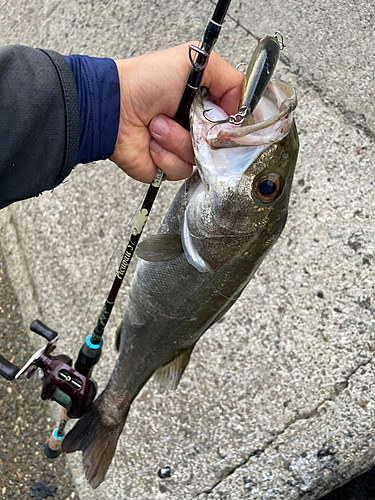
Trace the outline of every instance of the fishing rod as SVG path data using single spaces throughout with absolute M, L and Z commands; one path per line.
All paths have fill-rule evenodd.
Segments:
M 99 360 L 103 343 L 102 337 L 110 316 L 116 298 L 163 179 L 163 173 L 159 168 L 155 178 L 149 187 L 115 278 L 93 333 L 88 336 L 80 351 L 73 369 L 73 360 L 66 355 L 51 356 L 55 348 L 54 342 L 58 339 L 58 334 L 39 321 L 34 321 L 30 326 L 30 330 L 48 340 L 47 345 L 38 350 L 21 369 L 0 355 L 0 375 L 9 380 L 17 379 L 28 370 L 27 378 L 31 377 L 38 367 L 43 373 L 43 385 L 41 398 L 45 400 L 49 399 L 58 402 L 61 406 L 60 422 L 45 445 L 44 451 L 48 458 L 56 458 L 61 452 L 61 446 L 65 435 L 64 431 L 67 421 L 71 418 L 80 418 L 95 399 L 97 388 L 96 382 L 91 379 L 93 368 Z M 175 115 L 174 120 L 188 130 L 190 106 L 199 87 L 212 49 L 218 37 L 230 0 L 219 0 L 212 17 L 208 22 L 200 47 L 189 45 L 189 55 L 191 67 L 182 97 Z M 279 47 L 277 32 L 274 37 L 266 37 L 261 40 L 251 59 L 247 73 L 243 95 L 237 115 L 230 116 L 227 121 L 239 126 L 253 111 L 268 83 L 278 60 L 279 52 L 284 46 Z
M 38 350 L 29 360 L 22 369 L 10 362 L 0 355 L 0 375 L 9 380 L 17 379 L 28 370 L 27 379 L 39 368 L 43 373 L 43 386 L 41 398 L 54 400 L 62 406 L 59 426 L 53 432 L 44 449 L 46 455 L 50 458 L 56 458 L 61 452 L 61 444 L 65 435 L 64 430 L 67 421 L 71 418 L 80 418 L 95 398 L 97 390 L 97 384 L 91 378 L 93 368 L 100 359 L 103 342 L 102 337 L 124 277 L 131 261 L 163 179 L 164 173 L 158 167 L 156 175 L 148 189 L 112 286 L 104 305 L 93 333 L 89 335 L 81 348 L 73 369 L 73 360 L 66 355 L 52 356 L 51 354 L 55 348 L 54 342 L 58 339 L 58 334 L 39 321 L 35 321 L 30 325 L 30 330 L 48 340 L 47 345 Z M 189 56 L 191 67 L 185 86 L 183 94 L 173 120 L 189 131 L 189 111 L 195 95 L 199 87 L 213 47 L 218 37 L 231 0 L 218 0 L 213 14 L 206 27 L 201 44 L 197 46 L 189 45 Z
M 206 27 L 200 47 L 189 45 L 189 57 L 191 64 L 191 68 L 185 86 L 184 91 L 173 120 L 187 130 L 189 130 L 189 111 L 195 95 L 199 87 L 213 47 L 217 40 L 226 14 L 230 4 L 231 0 L 219 0 L 216 6 L 213 14 Z M 159 167 L 156 175 L 149 187 L 138 216 L 128 244 L 119 267 L 118 271 L 91 338 L 92 344 L 96 345 L 100 344 L 105 327 L 109 319 L 115 300 L 140 238 L 150 212 L 159 190 L 164 174 Z
M 152 208 L 164 176 L 161 169 L 157 168 L 156 176 L 149 186 L 148 190 L 144 199 L 113 283 L 97 322 L 96 326 L 92 334 L 88 336 L 79 353 L 75 366 L 76 371 L 90 378 L 94 366 L 99 360 L 103 343 L 103 333 L 111 314 L 117 296 Z M 189 56 L 191 67 L 179 105 L 173 119 L 173 120 L 189 131 L 189 111 L 195 95 L 198 90 L 212 50 L 217 40 L 226 14 L 230 4 L 231 0 L 218 0 L 214 12 L 205 29 L 202 42 L 199 47 L 189 44 Z M 62 441 L 65 435 L 64 429 L 69 416 L 62 409 L 59 427 L 54 430 L 44 450 L 48 457 L 53 458 L 60 453 Z

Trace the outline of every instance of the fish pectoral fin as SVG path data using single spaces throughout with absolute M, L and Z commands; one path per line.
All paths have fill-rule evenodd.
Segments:
M 177 387 L 190 359 L 191 354 L 194 348 L 195 343 L 192 347 L 184 351 L 170 362 L 163 366 L 158 369 L 155 373 L 155 378 L 160 384 L 163 389 L 171 389 L 175 390 Z
M 153 262 L 168 261 L 176 258 L 182 254 L 183 250 L 180 235 L 161 234 L 157 234 L 147 238 L 139 243 L 136 252 L 138 257 L 144 260 Z

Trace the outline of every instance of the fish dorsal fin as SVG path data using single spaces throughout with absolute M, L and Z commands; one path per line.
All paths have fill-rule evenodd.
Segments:
M 192 347 L 184 351 L 170 362 L 163 366 L 158 369 L 155 373 L 155 378 L 160 384 L 163 389 L 176 389 L 185 370 L 188 364 L 192 352 L 194 347 L 194 344 Z
M 136 253 L 138 257 L 144 260 L 152 262 L 166 261 L 174 259 L 181 255 L 183 251 L 180 235 L 160 234 L 151 236 L 140 242 L 137 248 Z

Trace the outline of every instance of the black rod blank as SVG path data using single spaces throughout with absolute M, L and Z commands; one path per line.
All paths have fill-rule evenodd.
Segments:
M 192 65 L 185 86 L 183 94 L 173 120 L 175 121 L 187 130 L 189 130 L 189 111 L 196 92 L 199 87 L 212 49 L 219 35 L 223 21 L 229 7 L 231 0 L 218 0 L 213 15 L 208 24 L 205 30 L 202 43 L 200 47 L 190 46 L 190 58 Z M 110 292 L 99 317 L 97 324 L 92 335 L 91 342 L 97 345 L 100 343 L 105 327 L 109 319 L 114 303 L 123 280 L 132 258 L 146 222 L 160 187 L 163 177 L 163 172 L 158 168 L 156 176 L 150 185 L 144 200 L 131 236 L 121 262 Z

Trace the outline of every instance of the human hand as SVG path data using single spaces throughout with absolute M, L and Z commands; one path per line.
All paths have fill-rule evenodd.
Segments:
M 194 156 L 189 132 L 172 120 L 180 101 L 191 65 L 188 56 L 188 43 L 169 49 L 133 58 L 116 61 L 120 84 L 120 118 L 118 134 L 114 154 L 109 158 L 134 179 L 149 183 L 155 178 L 157 167 L 164 171 L 167 180 L 180 180 L 191 175 Z M 201 84 L 209 88 L 210 93 L 220 101 L 220 106 L 229 114 L 236 114 L 241 96 L 244 75 L 220 58 L 216 53 L 212 52 Z

